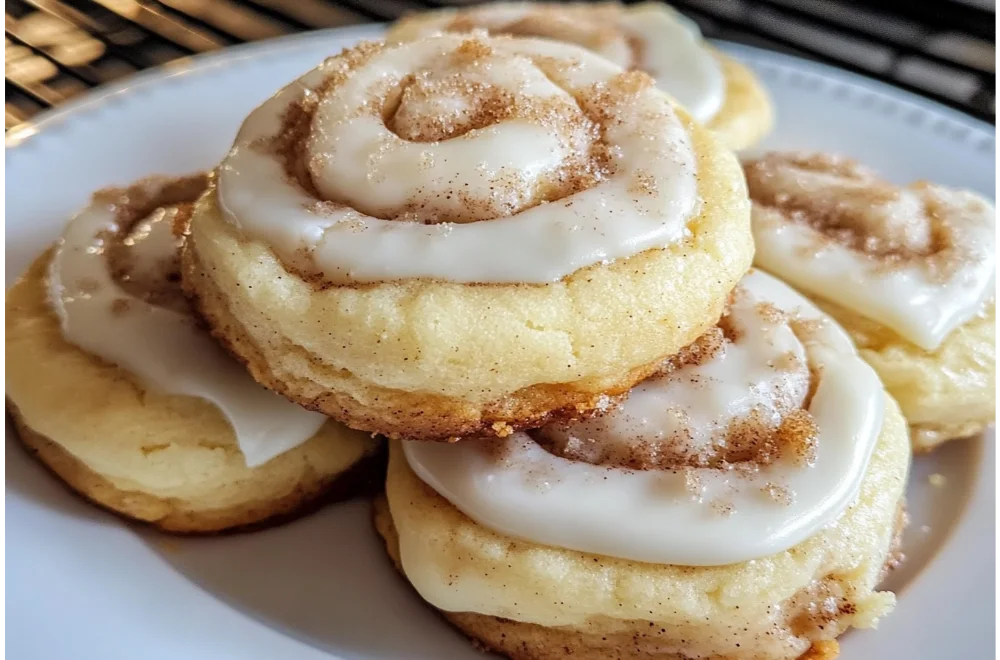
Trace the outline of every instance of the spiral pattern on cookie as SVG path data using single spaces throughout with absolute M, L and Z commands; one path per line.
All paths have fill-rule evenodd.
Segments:
M 597 3 L 496 2 L 462 9 L 448 8 L 407 17 L 390 27 L 387 40 L 407 41 L 441 32 L 467 33 L 481 28 L 493 35 L 542 38 L 579 45 L 625 68 L 647 72 L 656 79 L 659 87 L 674 96 L 698 121 L 707 122 L 717 114 L 725 101 L 726 82 L 722 67 L 703 41 L 697 24 L 663 4 L 650 2 L 626 6 L 615 2 Z
M 846 158 L 823 154 L 772 154 L 746 164 L 745 169 L 754 209 L 753 223 L 757 247 L 756 263 L 808 292 L 828 299 L 887 326 L 926 350 L 935 348 L 949 332 L 977 314 L 991 291 L 995 272 L 995 211 L 991 203 L 972 193 L 921 182 L 902 187 L 888 183 L 869 170 Z
M 230 424 L 248 467 L 255 467 L 307 441 L 326 422 L 323 416 L 306 410 L 257 385 L 242 366 L 225 354 L 198 322 L 181 291 L 180 253 L 195 201 L 204 190 L 211 177 L 200 175 L 181 178 L 149 177 L 124 188 L 111 188 L 97 192 L 90 203 L 70 221 L 59 241 L 48 270 L 48 301 L 59 320 L 64 340 L 121 369 L 145 389 L 204 399 L 214 404 Z
M 541 544 L 653 563 L 707 566 L 744 561 L 790 548 L 835 519 L 855 497 L 881 428 L 885 398 L 875 373 L 859 358 L 846 334 L 807 300 L 770 276 L 757 272 L 745 277 L 720 325 L 663 365 L 662 374 L 636 386 L 623 404 L 594 419 L 556 424 L 495 441 L 464 440 L 454 446 L 404 442 L 406 457 L 417 475 L 471 518 L 495 531 Z
M 472 283 L 554 282 L 579 269 L 669 245 L 685 237 L 685 223 L 698 209 L 695 158 L 685 125 L 646 74 L 624 71 L 579 47 L 534 40 L 443 35 L 403 45 L 363 44 L 328 60 L 251 113 L 219 171 L 218 196 L 229 220 L 271 246 L 288 267 L 304 277 L 328 285 L 420 278 Z
M 803 345 L 795 334 L 793 321 L 786 313 L 742 288 L 734 292 L 734 301 L 721 322 L 664 365 L 662 375 L 641 383 L 630 392 L 629 401 L 609 414 L 590 419 L 550 425 L 528 433 L 549 452 L 577 462 L 636 470 L 671 470 L 689 468 L 730 469 L 769 465 L 784 457 L 805 464 L 813 460 L 817 430 L 806 405 L 812 379 Z

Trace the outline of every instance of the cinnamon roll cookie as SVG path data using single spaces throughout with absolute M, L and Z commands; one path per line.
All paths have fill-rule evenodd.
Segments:
M 732 58 L 719 52 L 703 40 L 698 25 L 661 2 L 647 2 L 625 6 L 616 2 L 574 3 L 497 2 L 466 8 L 451 8 L 416 14 L 403 18 L 390 27 L 386 38 L 391 41 L 409 41 L 444 31 L 461 33 L 483 28 L 493 34 L 539 37 L 580 45 L 626 68 L 645 71 L 655 78 L 659 87 L 671 95 L 698 121 L 710 128 L 730 149 L 742 149 L 758 141 L 770 130 L 773 120 L 771 102 L 765 90 L 750 70 Z
M 348 496 L 374 466 L 375 440 L 301 408 L 260 387 L 198 327 L 179 288 L 179 248 L 194 199 L 206 188 L 205 176 L 177 179 L 152 177 L 124 189 L 103 190 L 71 221 L 56 246 L 40 257 L 6 295 L 6 403 L 22 442 L 47 467 L 82 496 L 113 512 L 175 532 L 214 532 L 287 518 L 331 498 Z
M 551 425 L 505 438 L 452 444 L 392 442 L 385 497 L 376 508 L 376 525 L 398 567 L 423 598 L 478 643 L 517 660 L 634 658 L 754 660 L 836 656 L 836 637 L 850 627 L 871 627 L 894 607 L 894 595 L 876 588 L 886 569 L 894 566 L 910 452 L 905 423 L 895 403 L 835 321 L 778 280 L 758 271 L 745 277 L 720 323 L 671 360 L 665 373 L 639 384 L 625 402 L 600 418 Z
M 975 194 L 922 182 L 900 188 L 880 179 L 875 173 L 845 158 L 821 154 L 771 154 L 745 165 L 753 205 L 753 221 L 757 248 L 756 263 L 811 296 L 849 331 L 864 357 L 876 369 L 911 425 L 915 450 L 928 450 L 949 439 L 976 434 L 995 419 L 995 210 L 992 203 Z
M 736 159 L 657 89 L 646 74 L 626 71 L 577 46 L 539 40 L 447 34 L 395 46 L 369 42 L 345 51 L 294 82 L 249 115 L 213 184 L 195 209 L 184 257 L 184 284 L 209 326 L 260 382 L 295 401 L 359 429 L 401 437 L 438 440 L 482 434 L 503 436 L 553 417 L 587 415 L 656 370 L 662 359 L 694 340 L 718 319 L 730 290 L 749 267 L 753 250 L 745 185 Z

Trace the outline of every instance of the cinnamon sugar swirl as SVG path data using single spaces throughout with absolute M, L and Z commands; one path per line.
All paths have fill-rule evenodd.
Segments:
M 613 2 L 589 3 L 560 3 L 496 2 L 463 9 L 449 8 L 407 16 L 390 27 L 387 37 L 389 41 L 409 41 L 441 32 L 469 32 L 476 29 L 487 29 L 491 34 L 538 37 L 580 45 L 625 68 L 645 71 L 655 78 L 659 87 L 674 97 L 694 118 L 715 132 L 726 146 L 736 150 L 749 146 L 765 135 L 772 125 L 771 103 L 764 89 L 750 70 L 735 60 L 717 51 L 703 40 L 697 24 L 660 2 L 647 2 L 627 6 Z
M 88 207 L 75 216 L 54 248 L 42 256 L 6 295 L 7 405 L 22 441 L 44 464 L 82 496 L 116 513 L 176 532 L 213 532 L 261 524 L 295 515 L 327 499 L 350 495 L 373 464 L 376 441 L 292 404 L 256 384 L 240 366 L 215 345 L 190 312 L 180 286 L 180 249 L 195 200 L 207 185 L 207 176 L 177 179 L 153 177 L 124 188 L 99 191 Z
M 850 627 L 870 627 L 893 608 L 894 595 L 876 589 L 887 566 L 893 566 L 909 457 L 907 430 L 897 406 L 834 320 L 782 283 L 759 271 L 745 277 L 719 325 L 598 419 L 556 423 L 502 439 L 452 444 L 393 442 L 385 498 L 376 510 L 376 523 L 396 564 L 424 599 L 475 640 L 512 658 L 607 658 L 628 648 L 628 657 L 757 659 L 792 659 L 836 648 L 835 637 Z
M 718 318 L 729 292 L 748 267 L 752 250 L 744 185 L 734 158 L 638 71 L 626 71 L 577 46 L 530 39 L 444 34 L 404 44 L 367 43 L 345 51 L 289 85 L 248 116 L 212 187 L 196 208 L 184 257 L 184 285 L 215 334 L 245 363 L 258 381 L 307 407 L 323 412 L 355 428 L 400 437 L 441 440 L 479 434 L 503 436 L 557 417 L 578 417 L 596 410 L 657 369 L 661 360 L 700 336 Z
M 925 451 L 948 439 L 976 434 L 993 420 L 995 404 L 995 210 L 992 203 L 973 193 L 921 182 L 902 187 L 881 180 L 873 171 L 845 158 L 823 154 L 770 154 L 745 166 L 752 200 L 757 264 L 813 297 L 849 331 L 866 359 L 875 367 L 912 426 L 914 447 Z

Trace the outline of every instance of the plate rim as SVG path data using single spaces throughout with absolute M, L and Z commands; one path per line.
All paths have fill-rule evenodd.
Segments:
M 5 152 L 14 153 L 43 130 L 50 130 L 78 113 L 91 110 L 118 95 L 166 79 L 233 65 L 265 54 L 309 46 L 334 34 L 342 37 L 356 33 L 359 40 L 369 37 L 378 38 L 389 24 L 380 21 L 301 32 L 253 42 L 249 42 L 180 58 L 160 66 L 136 72 L 110 84 L 97 87 L 57 107 L 46 110 L 5 134 Z M 860 87 L 896 102 L 904 102 L 945 117 L 972 130 L 986 133 L 995 140 L 996 127 L 959 110 L 880 80 L 822 62 L 760 47 L 712 38 L 710 42 L 727 52 L 751 59 L 812 70 L 815 75 Z

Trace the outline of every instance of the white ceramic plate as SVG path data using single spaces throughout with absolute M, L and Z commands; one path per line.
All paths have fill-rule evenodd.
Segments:
M 463 639 L 427 610 L 390 567 L 370 526 L 367 501 L 335 506 L 288 526 L 251 535 L 198 539 L 173 539 L 126 525 L 74 498 L 23 453 L 8 429 L 6 448 L 6 548 L 7 652 L 19 660 L 70 658 L 169 660 L 383 658 L 481 658 Z M 56 237 L 65 220 L 98 188 L 155 173 L 183 173 L 210 167 L 225 153 L 244 114 L 280 86 L 357 39 L 378 35 L 377 25 L 298 36 L 175 63 L 77 101 L 8 136 L 7 165 L 6 286 Z M 910 560 L 890 579 L 900 594 L 899 605 L 878 631 L 850 632 L 844 639 L 843 658 L 987 658 L 994 648 L 994 442 L 991 437 L 956 443 L 915 462 L 908 503 L 913 521 L 904 540 Z M 752 48 L 722 46 L 755 68 L 777 102 L 778 128 L 764 147 L 827 149 L 856 156 L 900 182 L 921 178 L 974 189 L 993 198 L 995 135 L 992 127 L 898 90 L 826 67 Z M 927 483 L 930 473 L 944 474 L 947 485 L 935 489 Z

